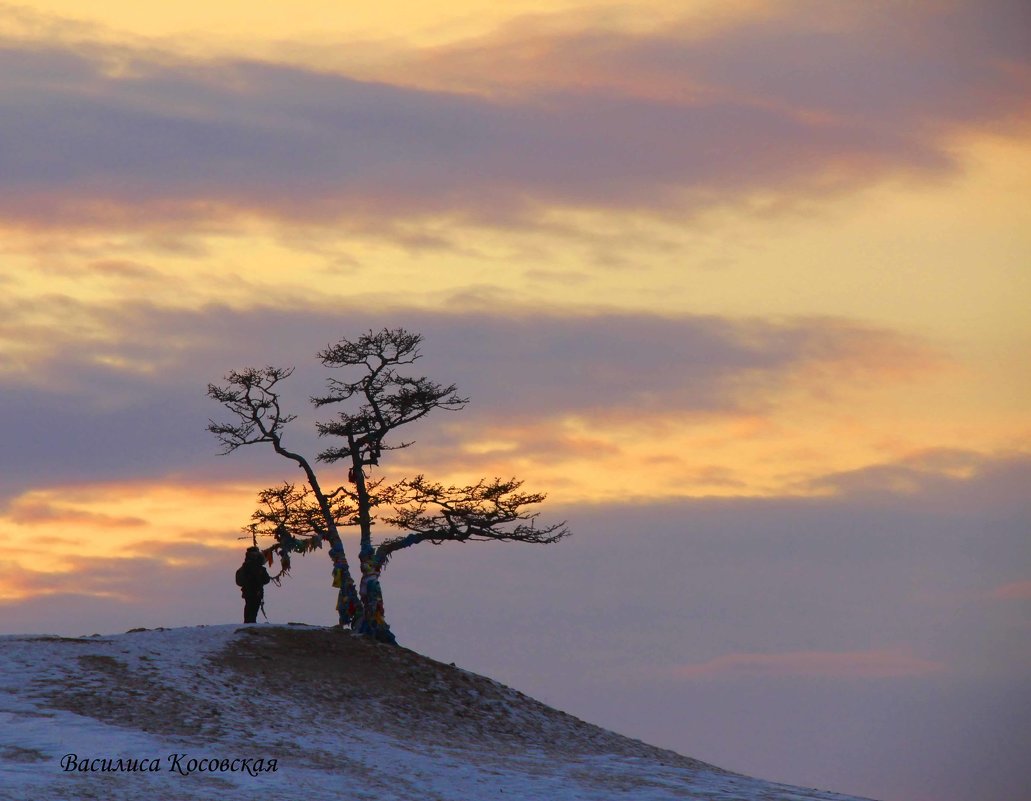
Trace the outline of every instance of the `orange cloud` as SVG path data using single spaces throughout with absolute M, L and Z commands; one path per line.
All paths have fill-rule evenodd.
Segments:
M 46 501 L 29 497 L 16 498 L 9 506 L 5 515 L 11 522 L 22 525 L 59 524 L 63 525 L 87 523 L 97 526 L 122 528 L 144 526 L 148 521 L 136 516 L 116 516 Z
M 40 561 L 31 566 L 24 559 L 10 560 L 0 564 L 3 576 L 0 586 L 0 601 L 14 602 L 47 596 L 67 595 L 114 599 L 127 604 L 141 604 L 159 590 L 160 585 L 170 585 L 193 579 L 195 573 L 216 574 L 232 561 L 223 542 L 182 539 L 176 542 L 145 540 L 129 546 L 116 556 L 106 555 L 110 552 L 80 541 L 75 547 L 61 549 L 59 556 Z
M 122 557 L 137 553 L 140 542 L 157 541 L 169 543 L 203 541 L 210 547 L 221 548 L 236 547 L 241 526 L 247 521 L 255 489 L 231 484 L 198 484 L 176 483 L 167 478 L 149 481 L 69 484 L 27 491 L 12 499 L 0 513 L 5 539 L 17 552 L 16 559 L 24 568 L 43 572 L 67 570 L 69 552 L 78 556 Z M 69 542 L 76 543 L 70 552 Z
M 1031 580 L 1026 581 L 1016 581 L 1007 583 L 993 588 L 988 594 L 991 599 L 1003 601 L 1024 601 L 1031 600 Z

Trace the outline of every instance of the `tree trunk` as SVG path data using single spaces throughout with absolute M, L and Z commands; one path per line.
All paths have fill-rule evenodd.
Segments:
M 361 560 L 362 576 L 360 592 L 364 614 L 364 633 L 378 641 L 396 645 L 396 639 L 385 619 L 385 611 L 380 576 L 380 566 L 378 561 L 371 553 L 368 558 Z
M 353 631 L 360 631 L 365 628 L 365 616 L 362 601 L 349 570 L 341 545 L 331 548 L 331 556 L 333 560 L 333 586 L 339 587 L 336 605 L 339 625 L 351 627 Z
M 319 505 L 327 529 L 330 546 L 330 555 L 333 561 L 333 586 L 339 588 L 336 605 L 339 625 L 350 625 L 352 630 L 359 631 L 365 628 L 363 605 L 350 572 L 343 545 L 327 498 L 321 489 L 317 476 L 307 459 L 300 455 L 284 448 L 278 436 L 270 434 L 272 444 L 277 453 L 295 462 L 302 469 Z M 368 517 L 368 506 L 366 502 L 366 517 Z M 361 485 L 364 490 L 364 480 Z
M 359 560 L 364 560 L 371 556 L 373 551 L 371 540 L 371 506 L 364 474 L 364 466 L 359 449 L 354 443 L 354 438 L 350 438 L 352 464 L 351 469 L 351 476 L 355 484 L 358 506 L 360 534 L 360 545 Z
M 381 642 L 396 644 L 396 640 L 386 621 L 380 579 L 380 563 L 374 552 L 371 535 L 371 504 L 364 476 L 364 465 L 360 453 L 360 448 L 356 447 L 353 438 L 349 437 L 351 449 L 352 471 L 358 503 L 359 521 L 361 538 L 360 543 L 359 561 L 362 575 L 359 594 L 363 616 L 359 632 Z

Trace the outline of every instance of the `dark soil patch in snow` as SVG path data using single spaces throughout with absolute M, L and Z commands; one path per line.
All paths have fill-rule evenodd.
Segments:
M 0 760 L 5 760 L 18 763 L 33 763 L 45 761 L 49 761 L 49 757 L 37 749 L 10 745 L 0 749 Z
M 543 749 L 568 755 L 604 753 L 646 758 L 670 765 L 713 770 L 712 766 L 619 735 L 584 722 L 485 677 L 428 658 L 407 649 L 375 643 L 340 629 L 268 627 L 255 626 L 241 630 L 228 647 L 211 662 L 236 674 L 242 685 L 252 687 L 265 709 L 283 702 L 318 710 L 320 715 L 339 718 L 341 726 L 358 722 L 405 742 L 464 748 L 479 747 L 495 753 L 520 753 Z
M 87 654 L 76 656 L 60 669 L 64 676 L 61 683 L 45 687 L 46 706 L 73 712 L 117 725 L 151 733 L 212 736 L 218 735 L 220 712 L 216 707 L 198 710 L 195 697 L 185 689 L 166 684 L 145 664 L 130 667 L 117 657 L 105 654 Z

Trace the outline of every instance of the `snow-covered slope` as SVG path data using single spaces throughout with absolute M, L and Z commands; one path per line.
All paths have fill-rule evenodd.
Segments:
M 846 796 L 774 784 L 737 775 L 587 724 L 493 681 L 402 649 L 370 643 L 343 631 L 303 626 L 223 626 L 139 631 L 114 636 L 79 638 L 0 636 L 0 800 L 81 799 L 171 801 L 266 798 L 300 801 L 363 799 L 410 801 L 499 799 L 672 801 L 676 799 L 791 801 L 850 801 Z

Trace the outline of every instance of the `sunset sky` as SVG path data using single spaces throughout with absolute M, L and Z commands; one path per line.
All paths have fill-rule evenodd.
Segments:
M 354 4 L 321 0 L 146 3 L 49 1 L 0 5 L 0 479 L 0 631 L 77 634 L 237 620 L 243 607 L 231 579 L 244 544 L 238 539 L 261 487 L 300 476 L 290 464 L 255 446 L 224 457 L 204 426 L 221 412 L 204 389 L 235 367 L 296 365 L 285 394 L 294 412 L 288 443 L 313 456 L 318 446 L 307 398 L 325 386 L 315 352 L 372 328 L 404 326 L 425 335 L 423 370 L 472 398 L 465 411 L 420 422 L 413 447 L 383 461 L 388 477 L 423 472 L 443 482 L 516 474 L 549 495 L 542 518 L 569 521 L 575 537 L 556 546 L 422 546 L 398 556 L 383 576 L 388 617 L 403 645 L 496 678 L 592 722 L 748 774 L 895 801 L 1017 800 L 1031 781 L 1031 553 L 1029 538 L 1031 351 L 1031 9 L 1021 0 L 862 2 L 467 0 Z M 328 559 L 297 559 L 293 578 L 266 597 L 272 621 L 334 622 Z

